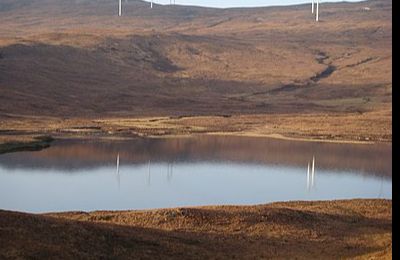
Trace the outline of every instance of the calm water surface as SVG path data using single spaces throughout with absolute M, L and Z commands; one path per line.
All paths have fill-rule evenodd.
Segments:
M 262 138 L 199 136 L 190 138 L 162 139 L 141 139 L 124 141 L 76 140 L 61 140 L 54 142 L 51 148 L 38 152 L 23 152 L 0 155 L 0 209 L 36 212 L 83 210 L 112 210 L 162 208 L 169 207 L 224 204 L 258 204 L 276 201 L 363 198 L 392 198 L 392 148 L 391 144 L 361 145 L 297 142 Z M 308 172 L 308 163 L 312 163 L 315 156 L 315 172 Z

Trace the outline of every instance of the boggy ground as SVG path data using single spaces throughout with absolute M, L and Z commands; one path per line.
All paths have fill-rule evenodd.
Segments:
M 322 259 L 392 259 L 392 200 L 356 200 L 276 203 L 254 206 L 220 206 L 132 211 L 71 212 L 43 214 L 38 215 L 6 211 L 0 211 L 0 258 L 54 258 L 63 259 L 90 258 L 188 259 L 222 258 L 259 259 L 273 258 Z
M 60 119 L 52 117 L 22 117 L 4 120 L 0 120 L 0 153 L 11 151 L 17 145 L 22 149 L 25 144 L 28 150 L 42 136 L 51 136 L 55 138 L 72 138 L 76 137 L 95 138 L 122 138 L 155 137 L 184 136 L 196 134 L 207 134 L 253 136 L 280 138 L 311 141 L 366 143 L 392 142 L 392 113 L 391 109 L 364 113 L 330 113 L 324 114 L 320 113 L 310 114 L 278 114 L 238 115 L 198 116 L 143 117 L 131 118 L 116 117 L 112 118 L 83 118 Z

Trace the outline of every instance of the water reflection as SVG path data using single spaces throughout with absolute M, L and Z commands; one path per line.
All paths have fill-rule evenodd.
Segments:
M 120 188 L 120 180 L 119 165 L 120 160 L 119 156 L 119 152 L 117 155 L 116 164 L 116 175 L 118 187 L 119 190 Z
M 138 165 L 146 163 L 150 160 L 154 163 L 172 163 L 204 161 L 246 163 L 269 165 L 286 165 L 296 167 L 301 167 L 317 153 L 319 169 L 326 169 L 348 171 L 352 171 L 362 174 L 380 176 L 390 179 L 392 175 L 392 146 L 386 144 L 364 145 L 298 142 L 261 138 L 237 137 L 200 136 L 195 138 L 143 139 L 124 141 L 76 140 L 63 140 L 57 141 L 48 149 L 38 152 L 24 152 L 16 154 L 6 154 L 0 156 L 0 165 L 6 168 L 13 169 L 17 168 L 40 169 L 48 168 L 62 170 L 67 170 L 71 172 L 114 164 L 115 154 L 119 153 L 129 165 Z
M 314 188 L 315 170 L 315 157 L 314 155 L 312 160 L 311 167 L 311 174 L 310 171 L 310 162 L 308 162 L 307 173 L 307 190 L 309 191 Z
M 148 165 L 148 169 L 147 182 L 146 182 L 149 187 L 151 184 L 151 179 L 150 166 L 151 162 L 149 159 Z
M 168 162 L 164 165 L 166 165 L 165 179 L 167 183 L 171 183 L 173 178 L 173 174 L 174 162 Z M 120 162 L 119 152 L 116 158 L 116 179 L 118 187 L 118 189 L 120 189 L 121 183 Z M 151 186 L 152 173 L 151 166 L 151 160 L 149 160 L 146 166 L 147 171 L 146 172 L 146 177 L 144 182 L 147 186 Z M 132 173 L 130 174 L 136 174 L 140 171 L 136 168 L 132 168 L 130 172 Z M 127 167 L 129 167 L 129 164 L 127 164 Z
M 173 161 L 172 163 L 168 163 L 167 166 L 167 178 L 166 178 L 168 183 L 170 183 L 172 181 L 173 173 Z
M 203 137 L 175 139 L 142 139 L 127 141 L 60 140 L 48 149 L 38 152 L 25 152 L 0 155 L 0 208 L 35 212 L 73 210 L 107 210 L 157 208 L 200 205 L 231 204 L 254 204 L 290 200 L 311 200 L 357 198 L 391 198 L 392 190 L 391 145 L 348 145 L 298 142 L 274 140 L 258 138 L 216 137 Z

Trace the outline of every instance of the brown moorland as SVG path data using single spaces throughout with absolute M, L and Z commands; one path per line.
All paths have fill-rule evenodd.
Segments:
M 0 211 L 0 258 L 53 258 L 62 259 L 81 258 L 160 259 L 251 258 L 286 259 L 290 258 L 307 259 L 391 259 L 392 253 L 392 200 L 348 200 L 346 201 L 288 202 L 254 206 L 221 206 L 167 209 L 144 211 L 112 211 L 55 213 L 40 215 L 4 211 Z
M 125 2 L 123 17 L 117 17 L 115 2 L 103 0 L 62 1 L 38 0 L 0 0 L 0 133 L 3 143 L 20 135 L 43 134 L 43 128 L 56 128 L 58 134 L 74 127 L 76 135 L 89 133 L 77 129 L 96 125 L 114 134 L 121 128 L 125 135 L 159 135 L 213 132 L 232 132 L 248 135 L 266 135 L 328 140 L 367 141 L 392 141 L 392 0 L 373 0 L 356 3 L 324 3 L 321 7 L 321 21 L 316 24 L 307 5 L 280 7 L 218 9 L 173 5 L 149 7 L 148 3 L 132 0 Z M 154 124 L 153 117 L 191 117 L 178 122 Z M 220 121 L 221 114 L 225 119 L 219 124 L 213 124 Z
M 136 0 L 126 0 L 123 17 L 116 17 L 116 2 L 104 0 L 0 0 L 0 153 L 24 149 L 24 143 L 29 143 L 29 149 L 41 149 L 49 145 L 51 138 L 78 137 L 122 138 L 198 134 L 223 134 L 353 142 L 392 142 L 392 0 L 372 0 L 355 3 L 324 3 L 321 7 L 321 21 L 316 23 L 307 5 L 283 7 L 221 9 L 181 6 L 160 6 L 150 9 L 148 3 Z M 215 206 L 196 208 L 165 209 L 148 211 L 54 213 L 42 215 L 0 211 L 0 258 L 104 258 L 108 257 L 133 258 L 303 258 L 376 258 L 391 259 L 392 200 L 350 200 L 342 201 L 276 203 L 257 206 Z

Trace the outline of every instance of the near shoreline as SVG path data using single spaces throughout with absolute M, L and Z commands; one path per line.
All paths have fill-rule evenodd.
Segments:
M 130 211 L 62 212 L 63 213 L 31 214 L 0 210 L 0 258 L 28 258 L 32 257 L 65 259 L 70 258 L 123 258 L 158 259 L 259 258 L 274 258 L 327 259 L 332 257 L 344 259 L 392 259 L 392 201 L 380 199 L 358 199 L 354 200 L 280 202 L 253 206 L 212 206 Z

